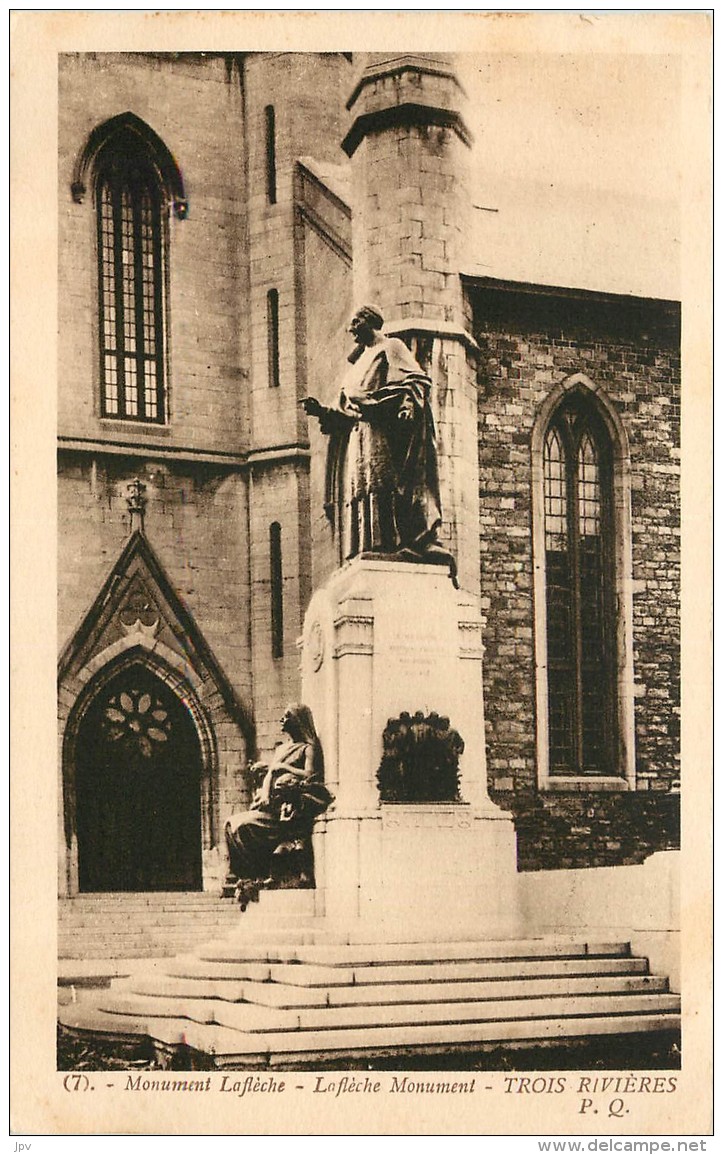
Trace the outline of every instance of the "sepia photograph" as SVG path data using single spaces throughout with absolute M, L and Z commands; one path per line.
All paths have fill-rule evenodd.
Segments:
M 687 1055 L 686 1012 L 696 1006 L 681 940 L 681 630 L 681 420 L 707 414 L 709 381 L 705 368 L 689 400 L 681 338 L 686 286 L 686 103 L 690 89 L 689 44 L 706 59 L 707 17 L 534 15 L 506 41 L 500 13 L 459 16 L 452 36 L 413 36 L 413 15 L 346 15 L 334 36 L 311 35 L 303 14 L 287 15 L 286 36 L 244 34 L 243 16 L 194 27 L 188 12 L 154 38 L 131 12 L 113 17 L 130 36 L 87 38 L 106 16 L 54 40 L 57 160 L 55 254 L 56 522 L 57 738 L 43 775 L 57 818 L 46 848 L 58 940 L 52 1063 L 78 1130 L 144 1130 L 143 1096 L 206 1113 L 210 1131 L 234 1133 L 212 1117 L 230 1101 L 265 1104 L 241 1129 L 304 1133 L 311 1102 L 352 1099 L 374 1132 L 400 1099 L 464 1110 L 469 1131 L 504 1130 L 505 1098 L 566 1101 L 568 1132 L 634 1129 L 673 1131 Z M 82 1091 L 97 1087 L 123 1105 L 84 1126 Z M 703 753 L 690 772 L 710 791 L 703 724 Z M 705 861 L 710 831 L 699 811 L 697 841 Z M 382 21 L 380 39 L 361 34 L 364 18 Z M 702 706 L 711 676 L 701 650 Z M 700 555 L 706 596 L 707 539 Z

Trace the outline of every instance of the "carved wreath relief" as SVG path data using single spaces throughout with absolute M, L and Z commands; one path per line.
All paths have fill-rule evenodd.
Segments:
M 457 730 L 451 728 L 449 719 L 434 712 L 425 715 L 421 710 L 412 715 L 403 711 L 398 718 L 389 719 L 383 734 L 383 755 L 377 775 L 381 802 L 460 802 L 459 759 L 464 750 L 464 742 Z

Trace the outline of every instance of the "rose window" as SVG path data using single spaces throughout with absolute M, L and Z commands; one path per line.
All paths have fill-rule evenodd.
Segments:
M 104 712 L 105 725 L 107 737 L 114 742 L 123 739 L 134 744 L 145 758 L 150 758 L 156 748 L 169 740 L 171 728 L 168 712 L 159 700 L 146 691 L 130 689 L 121 692 L 110 698 L 109 703 Z

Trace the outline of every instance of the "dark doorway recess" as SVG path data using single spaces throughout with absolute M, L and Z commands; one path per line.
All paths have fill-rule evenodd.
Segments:
M 78 729 L 76 770 L 79 885 L 81 892 L 189 890 L 201 889 L 201 752 L 197 732 L 189 711 L 168 686 L 143 665 L 134 665 L 115 676 L 95 697 Z

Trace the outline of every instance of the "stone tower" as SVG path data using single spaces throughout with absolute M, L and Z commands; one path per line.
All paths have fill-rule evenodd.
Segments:
M 468 156 L 471 140 L 460 110 L 465 97 L 450 60 L 446 56 L 369 53 L 361 57 L 362 67 L 347 106 L 352 118 L 342 146 L 352 159 L 355 199 L 353 215 L 354 299 L 376 301 L 385 317 L 385 331 L 408 341 L 432 379 L 440 467 L 445 545 L 457 556 L 462 587 L 476 594 L 479 588 L 479 556 L 476 416 L 477 398 L 474 350 L 459 271 L 468 234 Z

